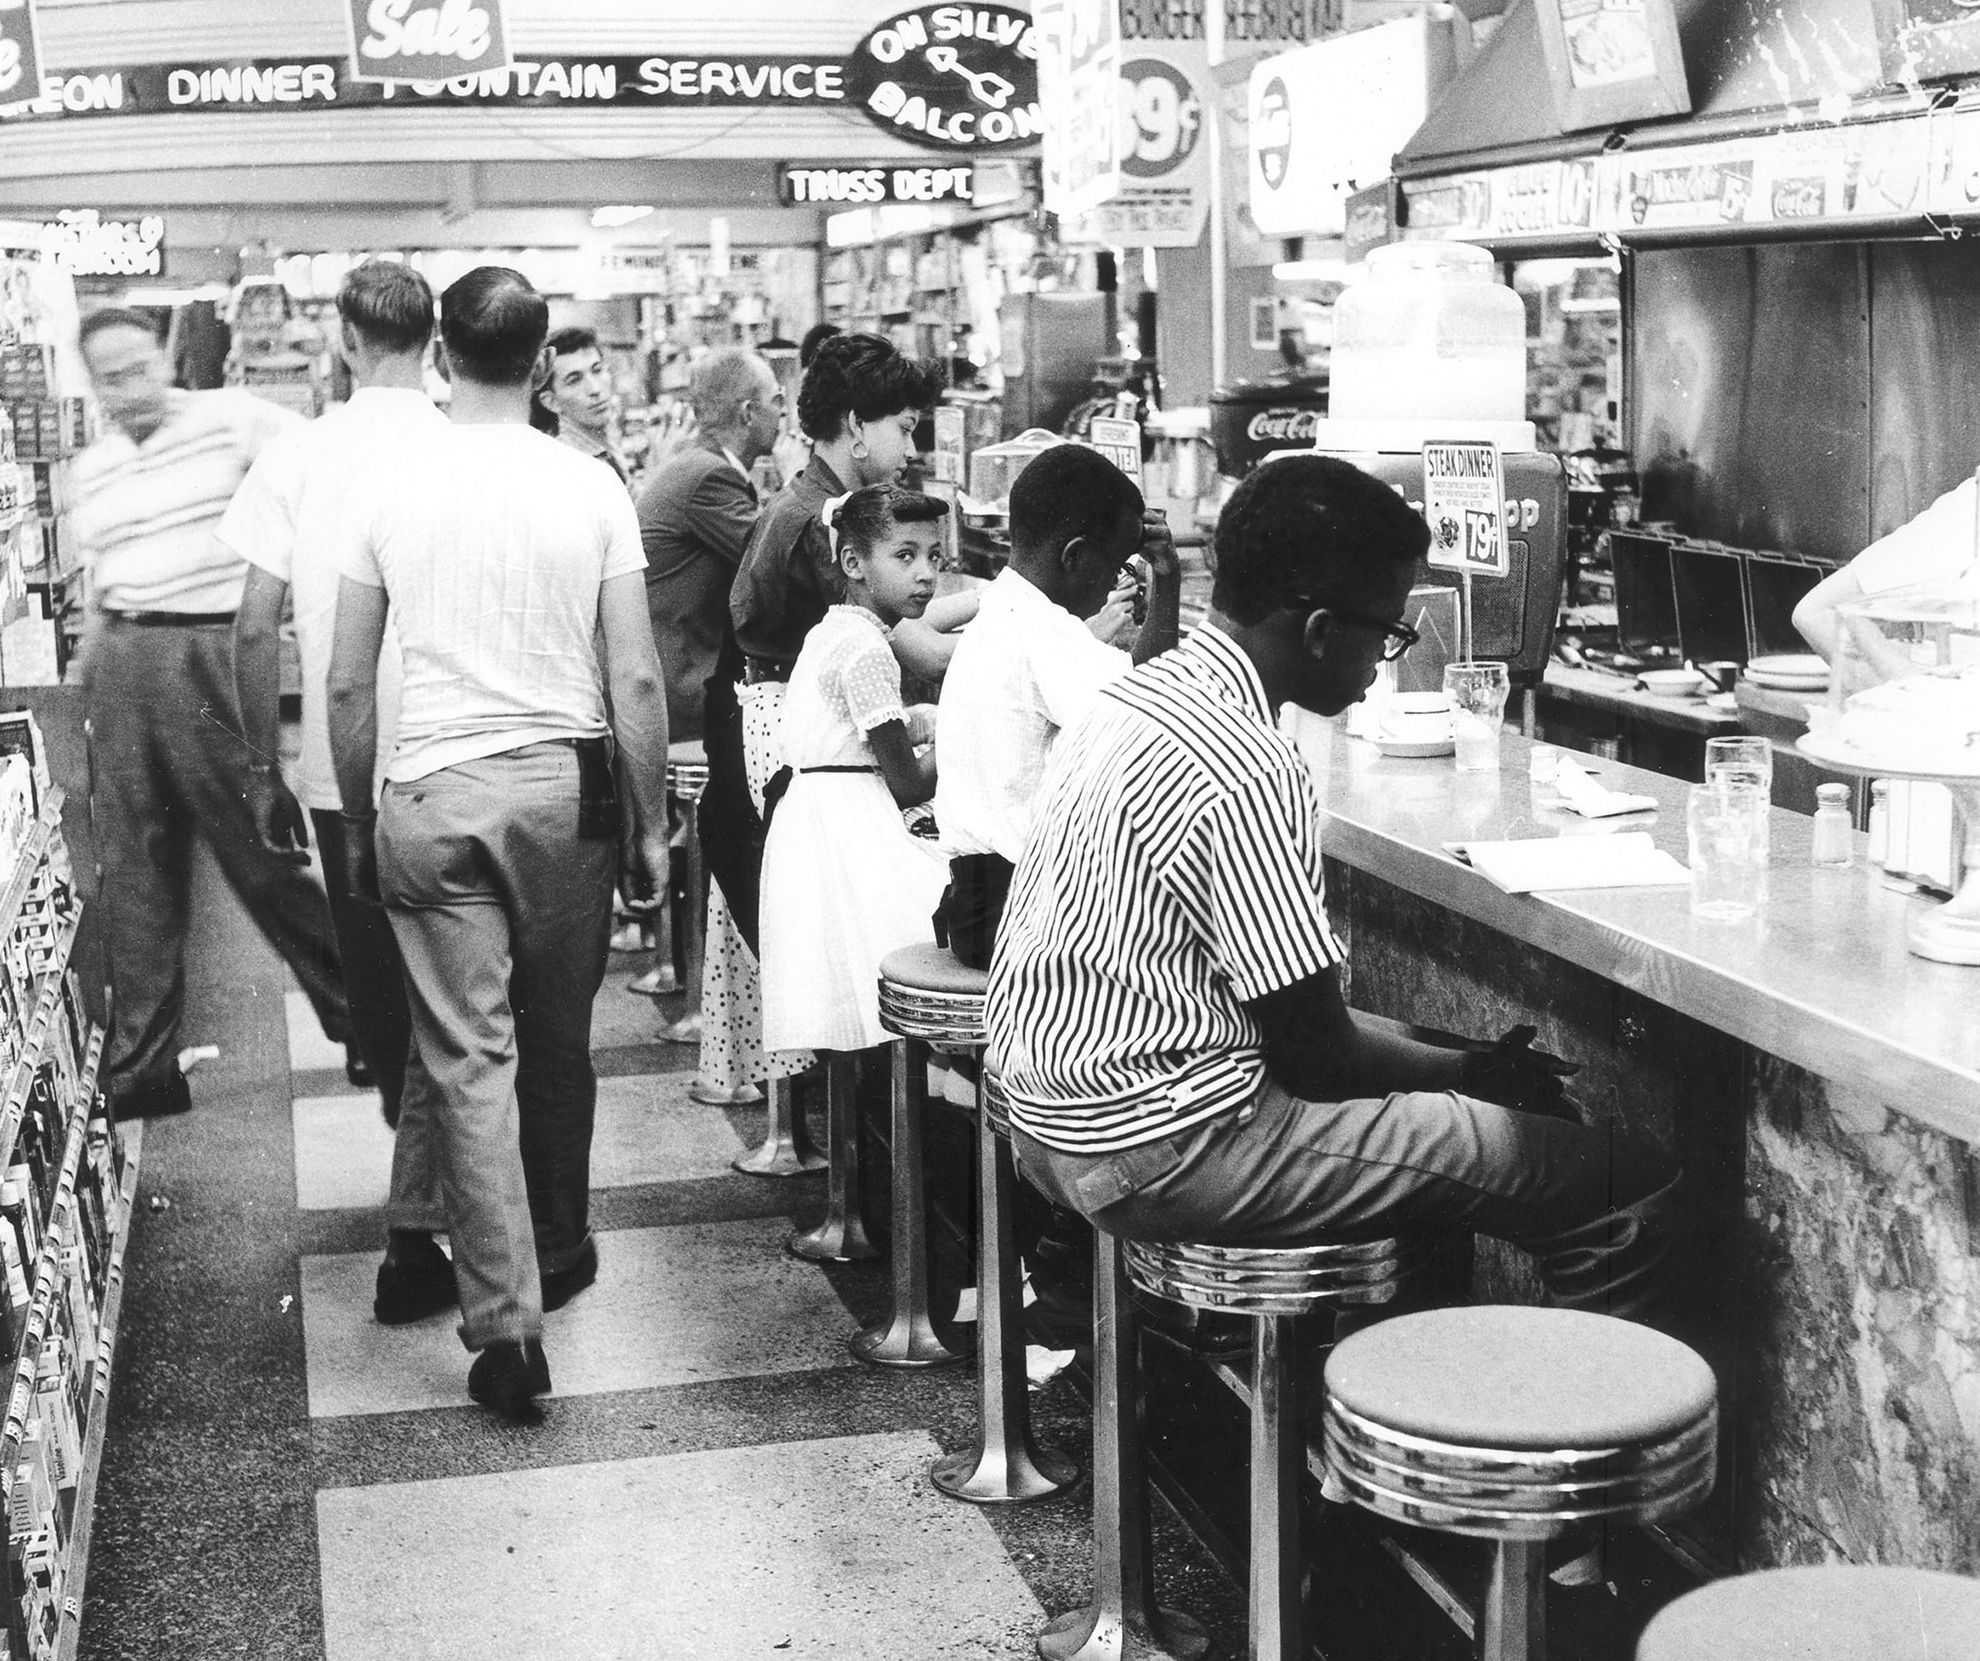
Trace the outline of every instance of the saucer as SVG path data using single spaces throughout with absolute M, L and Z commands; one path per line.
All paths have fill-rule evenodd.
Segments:
M 1378 737 L 1375 741 L 1378 751 L 1386 757 L 1405 758 L 1426 758 L 1453 754 L 1455 749 L 1454 737 L 1446 736 L 1440 739 L 1409 740 L 1385 737 Z

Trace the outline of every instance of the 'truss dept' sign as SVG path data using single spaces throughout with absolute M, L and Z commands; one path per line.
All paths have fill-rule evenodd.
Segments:
M 1029 15 L 1002 5 L 932 5 L 899 14 L 871 31 L 846 62 L 846 94 L 874 123 L 902 140 L 927 147 L 971 151 L 991 150 L 1036 141 L 1043 125 L 1038 99 L 1036 35 Z
M 351 63 L 353 79 L 380 81 L 438 80 L 502 68 L 510 63 L 500 0 L 349 0 L 353 47 Z

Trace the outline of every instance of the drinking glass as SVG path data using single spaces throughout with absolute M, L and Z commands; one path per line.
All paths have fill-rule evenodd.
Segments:
M 1753 915 L 1762 900 L 1766 880 L 1769 798 L 1758 784 L 1747 779 L 1721 778 L 1690 787 L 1687 806 L 1688 841 L 1691 872 L 1691 910 L 1694 915 L 1711 921 L 1738 921 Z
M 1462 772 L 1499 770 L 1501 727 L 1509 692 L 1509 672 L 1504 662 L 1447 663 L 1442 684 L 1451 701 L 1456 770 Z
M 1757 787 L 1764 801 L 1771 802 L 1773 775 L 1773 748 L 1768 738 L 1742 735 L 1707 739 L 1703 774 L 1707 783 L 1748 783 Z M 1762 858 L 1770 859 L 1770 837 L 1763 836 Z

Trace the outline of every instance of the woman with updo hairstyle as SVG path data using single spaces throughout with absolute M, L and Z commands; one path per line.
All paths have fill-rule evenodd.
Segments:
M 802 1069 L 812 1058 L 797 1053 L 768 1058 L 762 1050 L 758 952 L 763 789 L 782 761 L 777 736 L 784 689 L 808 633 L 842 597 L 841 584 L 820 511 L 827 501 L 869 485 L 896 483 L 913 454 L 912 434 L 942 389 L 940 370 L 871 333 L 844 333 L 822 340 L 799 385 L 797 421 L 814 446 L 806 466 L 766 503 L 745 548 L 731 595 L 731 631 L 706 687 L 704 734 L 710 778 L 699 808 L 701 836 L 712 878 L 702 1003 L 700 1079 L 709 1098 L 729 1100 L 763 1079 Z M 893 644 L 905 667 L 924 677 L 947 660 L 941 631 L 956 626 L 946 606 L 929 618 L 904 621 Z

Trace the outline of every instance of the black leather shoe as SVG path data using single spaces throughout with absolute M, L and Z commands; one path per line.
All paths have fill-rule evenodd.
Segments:
M 346 1043 L 346 1078 L 352 1086 L 359 1089 L 370 1089 L 376 1085 L 376 1076 L 367 1059 L 355 1046 Z
M 395 1239 L 377 1273 L 373 1315 L 380 1324 L 391 1326 L 414 1323 L 454 1306 L 459 1300 L 452 1262 L 430 1236 L 411 1235 L 402 1241 Z
M 596 1281 L 598 1270 L 598 1257 L 595 1239 L 588 1235 L 577 1259 L 565 1269 L 541 1274 L 542 1306 L 547 1313 L 559 1309 Z
M 174 1069 L 161 1076 L 116 1093 L 112 1099 L 112 1118 L 118 1123 L 183 1114 L 192 1108 L 189 1086 L 183 1074 Z
M 468 1391 L 473 1400 L 496 1411 L 507 1422 L 526 1425 L 541 1423 L 543 1413 L 534 1398 L 551 1392 L 551 1383 L 547 1360 L 540 1341 L 532 1339 L 523 1344 L 515 1341 L 495 1341 L 484 1348 L 472 1363 L 468 1377 Z

